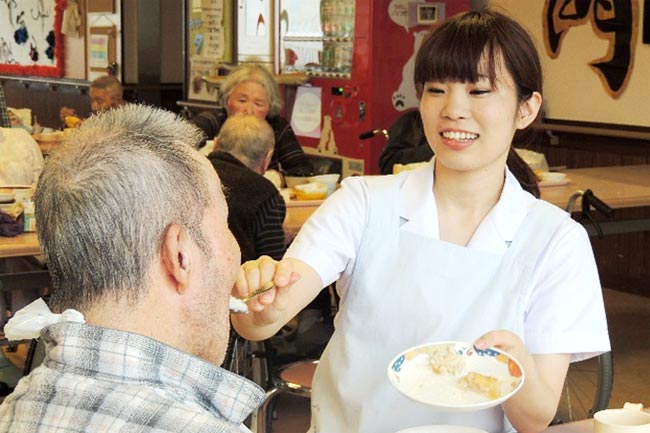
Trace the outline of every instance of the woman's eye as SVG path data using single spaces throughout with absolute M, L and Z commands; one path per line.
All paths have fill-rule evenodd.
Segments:
M 441 94 L 445 92 L 440 88 L 436 87 L 431 86 L 433 87 L 427 87 L 426 89 L 427 93 L 434 94 Z

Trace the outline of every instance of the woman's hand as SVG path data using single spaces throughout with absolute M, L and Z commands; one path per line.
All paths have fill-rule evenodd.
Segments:
M 510 331 L 504 330 L 499 330 L 495 331 L 490 331 L 479 338 L 473 343 L 477 348 L 483 350 L 493 346 L 509 354 L 522 363 L 531 356 L 528 352 L 522 340 L 517 335 Z
M 289 260 L 285 260 L 278 262 L 268 256 L 263 256 L 256 260 L 245 262 L 240 268 L 235 287 L 235 296 L 243 298 L 272 280 L 276 287 L 265 293 L 249 301 L 249 309 L 255 312 L 262 312 L 269 306 L 273 305 L 277 309 L 284 309 L 283 297 L 278 292 L 285 289 L 293 284 L 300 279 L 300 274 L 294 271 L 294 266 L 293 262 Z
M 278 262 L 267 256 L 263 256 L 256 260 L 247 262 L 242 265 L 233 291 L 233 296 L 243 298 L 269 281 L 273 281 L 276 287 L 248 302 L 249 314 L 231 314 L 233 326 L 242 337 L 251 340 L 259 340 L 269 338 L 313 300 L 322 288 L 322 281 L 317 273 L 306 263 L 296 259 L 284 259 Z
M 523 433 L 537 433 L 543 431 L 549 424 L 556 413 L 570 359 L 570 354 L 553 354 L 531 355 L 528 351 L 520 337 L 507 330 L 489 331 L 474 342 L 475 346 L 480 349 L 495 347 L 508 353 L 521 363 L 525 375 L 524 384 L 520 391 L 502 404 L 507 417 L 518 432 Z

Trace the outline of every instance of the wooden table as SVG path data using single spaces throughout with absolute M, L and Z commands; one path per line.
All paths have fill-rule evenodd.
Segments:
M 562 170 L 568 177 L 569 183 L 561 186 L 541 187 L 541 198 L 563 208 L 566 206 L 569 197 L 574 191 L 579 190 L 591 189 L 594 194 L 613 209 L 650 206 L 650 165 L 633 165 L 629 166 L 615 166 Z M 576 203 L 579 207 L 580 202 Z
M 564 209 L 572 193 L 578 190 L 591 189 L 594 194 L 613 209 L 640 207 L 650 207 L 650 165 L 634 165 L 630 166 L 621 166 L 573 169 L 564 170 L 569 180 L 567 185 L 541 187 L 541 198 L 554 204 Z M 301 202 L 296 200 L 291 200 L 287 205 L 287 215 L 284 226 L 287 234 L 287 239 L 292 239 L 306 220 L 318 207 L 323 202 L 319 200 Z M 650 230 L 650 220 L 635 220 L 634 222 L 626 221 L 618 221 L 602 223 L 607 234 Z M 581 201 L 577 200 L 575 209 L 580 210 Z M 593 235 L 591 228 L 587 227 L 588 231 Z
M 542 433 L 593 433 L 593 419 L 587 419 L 579 421 L 549 427 Z
M 31 256 L 40 255 L 40 249 L 36 233 L 24 233 L 15 237 L 0 237 L 0 258 Z
M 286 204 L 287 210 L 285 220 L 283 226 L 285 233 L 285 238 L 288 243 L 294 238 L 304 223 L 318 207 L 322 204 L 323 200 L 291 200 Z

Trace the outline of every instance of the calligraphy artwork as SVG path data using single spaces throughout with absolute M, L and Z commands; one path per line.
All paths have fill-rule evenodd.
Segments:
M 0 73 L 23 75 L 58 77 L 63 76 L 63 41 L 61 35 L 61 26 L 63 11 L 66 5 L 66 0 L 0 0 Z
M 551 58 L 556 58 L 560 55 L 562 40 L 572 27 L 590 24 L 594 30 L 596 37 L 609 41 L 607 53 L 601 58 L 595 60 L 589 64 L 598 75 L 605 88 L 612 97 L 617 98 L 624 91 L 632 71 L 635 44 L 638 27 L 637 0 L 546 0 L 544 11 L 544 36 L 546 49 Z

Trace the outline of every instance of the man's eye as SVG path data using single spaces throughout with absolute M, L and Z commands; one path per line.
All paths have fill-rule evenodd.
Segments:
M 491 90 L 487 89 L 475 89 L 470 91 L 470 94 L 475 95 L 482 95 L 489 94 Z
M 440 88 L 434 87 L 433 87 L 427 87 L 426 91 L 429 93 L 434 94 L 441 94 L 445 92 Z

